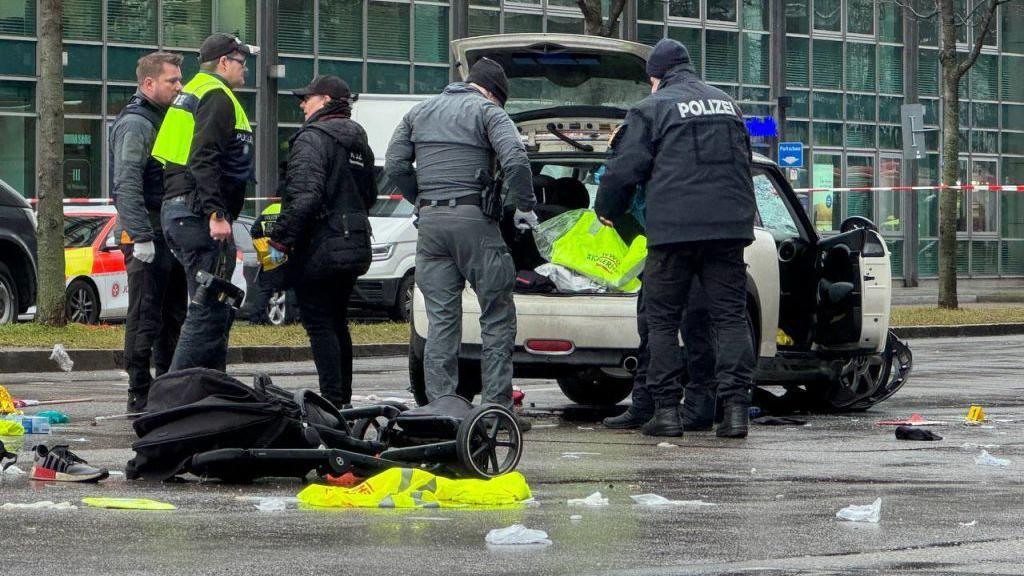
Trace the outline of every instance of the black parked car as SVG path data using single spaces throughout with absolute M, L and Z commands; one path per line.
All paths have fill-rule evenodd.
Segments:
M 16 191 L 4 181 L 0 179 L 0 325 L 16 321 L 19 315 L 25 312 L 35 303 L 37 288 L 36 255 L 36 216 L 30 204 Z

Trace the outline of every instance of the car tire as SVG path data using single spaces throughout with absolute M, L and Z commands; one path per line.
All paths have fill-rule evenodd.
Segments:
M 70 283 L 66 291 L 65 308 L 68 321 L 84 324 L 95 324 L 99 321 L 100 311 L 100 303 L 98 294 L 94 286 L 89 282 L 83 279 L 76 279 Z
M 271 325 L 278 326 L 294 323 L 298 321 L 298 310 L 294 291 L 276 291 L 272 293 L 267 303 L 267 316 Z
M 414 279 L 414 273 L 410 271 L 402 279 L 398 287 L 395 305 L 387 311 L 390 319 L 401 322 L 408 322 L 411 318 L 414 289 L 415 284 Z
M 410 323 L 410 343 L 408 349 L 410 391 L 419 407 L 429 403 L 425 387 L 425 374 L 423 360 L 424 340 L 417 335 L 414 324 Z M 482 382 L 479 362 L 459 360 L 459 381 L 456 393 L 471 402 L 482 389 Z
M 633 377 L 621 378 L 607 375 L 599 369 L 589 369 L 576 374 L 557 378 L 557 382 L 564 395 L 576 404 L 606 406 L 615 405 L 629 396 L 633 387 Z
M 19 301 L 19 297 L 16 285 L 8 267 L 5 263 L 0 262 L 0 325 L 16 322 L 18 317 Z
M 862 355 L 850 358 L 832 380 L 816 386 L 808 386 L 814 410 L 822 412 L 842 412 L 863 411 L 892 394 L 880 395 L 880 391 L 885 389 L 892 373 L 893 359 L 891 350 L 888 346 L 885 352 L 878 354 Z M 879 397 L 873 402 L 872 397 Z

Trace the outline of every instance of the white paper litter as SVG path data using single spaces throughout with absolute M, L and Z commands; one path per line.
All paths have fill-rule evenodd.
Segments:
M 16 476 L 21 476 L 27 474 L 21 469 L 17 465 L 13 465 L 3 471 L 3 475 Z
M 265 512 L 272 512 L 283 511 L 287 509 L 289 504 L 296 504 L 299 502 L 298 498 L 292 497 L 274 497 L 252 496 L 238 496 L 234 499 L 244 502 L 253 502 L 256 509 Z
M 88 443 L 90 441 L 86 438 L 82 437 L 70 440 L 72 442 L 84 443 Z
M 658 444 L 657 445 L 658 448 L 675 448 L 678 446 L 677 445 L 667 442 L 662 442 Z
M 64 510 L 72 510 L 77 509 L 77 506 L 73 505 L 68 501 L 57 503 L 47 500 L 30 503 L 6 503 L 0 506 L 0 509 L 41 509 Z
M 854 522 L 865 522 L 878 523 L 880 519 L 881 505 L 881 498 L 877 498 L 871 505 L 851 505 L 842 509 L 836 513 L 837 518 Z
M 635 503 L 639 505 L 655 507 L 660 506 L 694 506 L 698 507 L 705 506 L 715 506 L 716 504 L 703 501 L 704 500 L 670 500 L 660 495 L 649 493 L 650 494 L 631 495 L 630 497 Z
M 125 476 L 125 472 L 119 471 L 114 470 L 109 472 L 109 475 L 113 477 L 114 476 L 118 476 L 122 477 Z
M 70 372 L 73 368 L 74 363 L 69 356 L 63 345 L 58 343 L 59 344 L 55 344 L 49 359 L 54 360 L 63 371 Z
M 982 450 L 980 454 L 975 459 L 975 464 L 980 465 L 998 467 L 1006 467 L 1011 465 L 1012 461 L 995 457 L 990 454 L 985 450 Z
M 561 458 L 570 459 L 579 459 L 584 456 L 598 456 L 602 454 L 594 452 L 564 452 L 561 454 Z
M 591 427 L 577 426 L 577 429 L 583 431 L 592 431 L 596 428 Z
M 973 451 L 980 448 L 983 449 L 993 449 L 1001 447 L 997 444 L 977 444 L 966 442 L 961 445 L 961 449 Z
M 489 531 L 485 538 L 486 543 L 493 545 L 520 545 L 537 544 L 547 546 L 553 544 L 544 530 L 530 529 L 520 524 L 515 524 L 508 527 L 500 529 L 493 529 Z
M 584 498 L 570 499 L 566 502 L 570 506 L 583 506 L 594 507 L 609 506 L 609 499 L 602 497 L 601 493 L 598 491 Z
M 978 520 L 974 520 L 970 522 L 960 522 L 958 523 L 960 527 L 972 527 L 976 525 Z

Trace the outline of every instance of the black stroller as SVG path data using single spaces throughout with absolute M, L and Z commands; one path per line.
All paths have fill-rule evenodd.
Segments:
M 464 477 L 490 478 L 515 470 L 523 453 L 522 438 L 515 416 L 502 406 L 492 404 L 475 407 L 459 395 L 444 396 L 427 405 L 411 410 L 400 404 L 385 404 L 340 410 L 310 390 L 288 391 L 273 385 L 267 375 L 256 375 L 252 388 L 219 371 L 195 368 L 163 375 L 152 383 L 148 402 L 149 412 L 132 424 L 139 438 L 132 446 L 136 454 L 126 472 L 130 478 L 165 480 L 184 473 L 231 482 L 247 482 L 262 477 L 305 477 L 313 470 L 319 475 L 340 475 L 350 471 L 364 477 L 392 467 L 414 467 Z

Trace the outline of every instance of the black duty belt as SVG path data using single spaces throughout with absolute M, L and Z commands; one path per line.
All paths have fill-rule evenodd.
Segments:
M 428 207 L 444 206 L 451 207 L 465 205 L 470 205 L 481 206 L 481 201 L 480 196 L 476 194 L 473 194 L 452 199 L 438 200 L 419 200 L 417 205 L 421 208 Z

